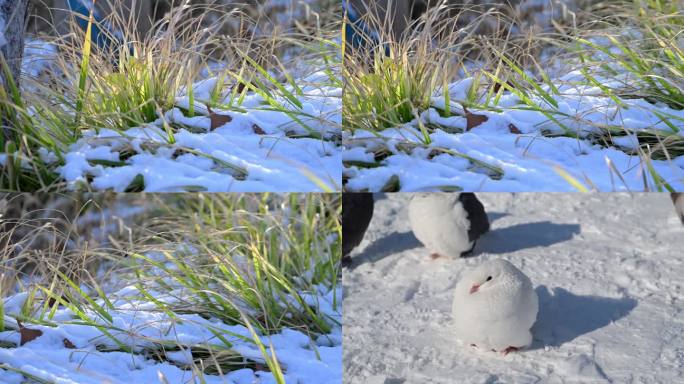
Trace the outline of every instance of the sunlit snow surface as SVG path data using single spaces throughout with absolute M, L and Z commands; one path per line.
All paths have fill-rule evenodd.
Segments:
M 515 95 L 503 95 L 499 105 L 501 111 L 484 111 L 473 108 L 469 112 L 487 116 L 487 121 L 466 132 L 466 118 L 459 101 L 464 101 L 473 81 L 469 78 L 450 85 L 449 92 L 452 117 L 443 117 L 433 108 L 420 114 L 420 123 L 441 126 L 430 135 L 431 142 L 428 147 L 405 151 L 406 145 L 419 144 L 422 138 L 418 119 L 404 126 L 385 130 L 378 135 L 364 130 L 345 131 L 343 139 L 345 150 L 342 157 L 349 165 L 344 171 L 347 189 L 351 191 L 367 190 L 379 192 L 392 176 L 398 176 L 402 191 L 436 190 L 455 187 L 471 191 L 572 191 L 576 188 L 561 175 L 566 172 L 589 189 L 594 188 L 603 191 L 644 190 L 644 172 L 647 179 L 652 180 L 647 167 L 638 156 L 630 155 L 614 147 L 603 147 L 590 141 L 587 136 L 598 133 L 597 125 L 624 127 L 636 131 L 648 128 L 672 133 L 672 128 L 662 121 L 661 116 L 669 117 L 671 123 L 684 134 L 684 110 L 675 110 L 664 105 L 654 105 L 642 99 L 622 99 L 623 106 L 617 106 L 613 100 L 602 96 L 599 88 L 571 85 L 573 81 L 579 79 L 580 73 L 571 73 L 561 78 L 564 85 L 558 87 L 559 95 L 554 96 L 559 112 L 566 115 L 553 115 L 564 128 L 541 112 L 525 110 Z M 684 155 L 670 160 L 653 160 L 652 165 L 656 172 L 675 189 L 684 189 Z M 437 147 L 479 160 L 503 171 L 503 176 L 492 177 L 492 171 L 475 166 L 465 158 L 448 153 L 433 152 Z M 632 150 L 639 145 L 637 138 L 632 135 L 614 139 L 614 144 Z M 374 163 L 373 152 L 381 148 L 389 149 L 390 155 L 380 161 L 379 166 L 363 167 L 359 163 Z M 552 108 L 543 98 L 531 96 L 532 100 L 542 109 Z M 548 137 L 548 133 L 561 134 L 565 129 L 579 137 Z M 432 102 L 435 107 L 443 109 L 445 105 L 443 97 L 435 97 Z M 511 133 L 511 126 L 515 127 L 521 133 Z M 648 189 L 654 189 L 654 183 L 649 180 Z
M 291 105 L 287 112 L 274 110 L 258 95 L 249 96 L 241 107 L 244 111 L 213 109 L 216 114 L 230 116 L 230 122 L 212 130 L 208 110 L 199 100 L 208 100 L 217 79 L 208 79 L 195 85 L 194 93 L 196 117 L 187 117 L 177 108 L 165 113 L 164 117 L 153 124 L 120 132 L 105 128 L 85 132 L 84 137 L 71 147 L 64 166 L 60 168 L 60 174 L 74 188 L 89 178 L 91 187 L 97 190 L 124 191 L 138 175 L 143 175 L 146 192 L 210 191 L 215 192 L 313 192 L 326 190 L 339 190 L 341 177 L 341 148 L 339 144 L 341 121 L 341 88 L 319 85 L 327 79 L 323 73 L 316 73 L 303 80 L 300 86 L 302 93 L 297 96 L 302 108 Z M 121 162 L 121 152 L 132 148 L 135 154 L 116 166 L 101 162 Z M 164 123 L 182 127 L 174 133 L 172 143 L 164 129 Z M 189 96 L 177 98 L 178 107 L 189 108 Z M 288 101 L 281 97 L 278 101 L 286 105 Z
M 236 95 L 227 95 L 218 103 L 232 108 L 213 108 L 211 112 L 224 116 L 226 123 L 212 128 L 207 106 L 218 80 L 210 77 L 193 85 L 194 117 L 190 117 L 190 96 L 186 90 L 177 96 L 175 108 L 163 112 L 163 117 L 147 125 L 123 130 L 115 130 L 110 127 L 95 127 L 82 133 L 82 137 L 64 153 L 64 164 L 56 170 L 72 189 L 114 190 L 121 193 L 134 185 L 140 189 L 140 183 L 133 182 L 142 175 L 145 192 L 194 192 L 198 191 L 221 192 L 307 192 L 336 191 L 341 189 L 342 162 L 341 157 L 341 126 L 342 90 L 331 72 L 320 72 L 315 67 L 302 64 L 297 70 L 296 89 L 291 85 L 282 85 L 293 98 L 284 97 L 274 90 L 268 91 L 273 98 L 271 103 L 251 91 L 240 104 L 235 101 Z M 23 72 L 37 79 L 50 65 L 57 51 L 53 45 L 39 40 L 27 41 L 23 66 Z M 40 156 L 49 164 L 58 160 L 54 153 L 41 149 Z M 233 85 L 227 84 L 225 89 L 228 93 Z M 5 161 L 5 156 L 0 156 L 0 164 Z
M 145 355 L 122 352 L 102 352 L 103 347 L 117 348 L 116 344 L 95 327 L 76 324 L 80 320 L 68 309 L 60 309 L 52 320 L 57 323 L 55 327 L 25 324 L 28 328 L 41 330 L 43 335 L 21 346 L 0 349 L 0 368 L 5 364 L 47 381 L 67 384 L 136 383 L 158 383 L 164 376 L 168 383 L 201 383 L 200 379 L 190 370 L 184 370 L 168 362 L 159 362 Z M 168 341 L 170 346 L 180 343 L 185 345 L 206 343 L 224 345 L 212 332 L 218 333 L 232 344 L 232 349 L 248 359 L 265 364 L 258 346 L 242 338 L 252 339 L 249 330 L 242 325 L 230 326 L 213 319 L 206 319 L 196 314 L 176 314 L 174 319 L 155 308 L 154 304 L 142 298 L 137 288 L 130 286 L 112 294 L 114 310 L 108 311 L 112 318 L 111 323 L 101 319 L 96 321 L 127 347 L 137 352 L 154 341 Z M 286 328 L 277 334 L 259 337 L 267 347 L 272 346 L 288 383 L 316 384 L 320 383 L 341 384 L 342 347 L 341 342 L 341 311 L 332 307 L 336 296 L 339 303 L 341 290 L 326 290 L 322 288 L 308 297 L 315 298 L 320 309 L 328 318 L 333 331 L 312 341 L 302 332 Z M 205 383 L 232 383 L 236 384 L 275 383 L 272 373 L 244 368 L 223 375 L 204 375 Z M 5 300 L 5 326 L 17 327 L 14 319 L 6 315 L 19 313 L 27 294 L 18 294 Z M 4 384 L 24 383 L 22 375 L 0 369 L 0 382 Z M 0 332 L 0 343 L 19 345 L 19 333 L 15 331 Z M 183 365 L 191 358 L 189 352 L 179 351 L 168 355 Z M 71 342 L 75 348 L 67 348 L 65 340 Z M 98 319 L 97 314 L 88 312 L 89 317 Z M 156 299 L 166 297 L 160 292 Z
M 668 194 L 659 193 L 647 194 L 500 194 L 481 193 L 477 195 L 485 206 L 492 225 L 491 231 L 478 240 L 473 257 L 454 259 L 442 257 L 434 260 L 411 232 L 407 212 L 408 194 L 377 195 L 374 215 L 363 242 L 352 255 L 352 267 L 344 271 L 344 383 L 386 384 L 391 383 L 519 383 L 642 383 L 665 384 L 679 382 L 684 374 L 684 258 L 684 228 L 677 217 Z M 534 340 L 530 348 L 505 355 L 464 345 L 457 340 L 451 326 L 454 289 L 466 270 L 494 257 L 508 260 L 529 276 L 539 297 L 539 313 L 532 331 Z

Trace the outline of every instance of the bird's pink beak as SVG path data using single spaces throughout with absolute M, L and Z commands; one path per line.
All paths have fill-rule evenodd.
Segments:
M 480 286 L 481 285 L 475 284 L 473 284 L 469 292 L 471 294 L 472 294 L 478 291 L 478 290 Z

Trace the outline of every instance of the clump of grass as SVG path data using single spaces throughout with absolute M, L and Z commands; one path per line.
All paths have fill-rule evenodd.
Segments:
M 582 64 L 582 72 L 590 83 L 598 86 L 619 106 L 624 107 L 622 100 L 632 98 L 643 98 L 654 104 L 661 103 L 675 110 L 684 110 L 684 52 L 682 44 L 682 31 L 684 27 L 684 12 L 673 2 L 658 0 L 636 0 L 629 2 L 621 2 L 610 8 L 611 13 L 593 29 L 580 35 L 576 40 L 579 60 Z M 660 112 L 654 107 L 650 112 L 656 115 L 667 128 L 663 130 L 649 129 L 634 131 L 623 128 L 623 133 L 607 127 L 603 136 L 632 135 L 638 139 L 640 146 L 637 150 L 620 148 L 630 154 L 638 154 L 644 162 L 644 175 L 651 175 L 654 183 L 653 189 L 645 180 L 644 185 L 647 190 L 671 189 L 654 170 L 651 160 L 670 160 L 683 154 L 680 129 L 684 128 L 684 118 Z
M 635 0 L 631 2 L 624 2 L 612 8 L 614 14 L 602 20 L 602 28 L 596 28 L 577 39 L 579 56 L 590 80 L 597 77 L 617 80 L 619 84 L 605 91 L 626 98 L 643 98 L 656 102 L 662 102 L 675 109 L 684 109 L 684 52 L 681 33 L 684 28 L 684 12 L 674 2 L 662 0 Z
M 131 127 L 142 126 L 155 120 L 172 107 L 181 89 L 196 80 L 212 53 L 210 45 L 217 40 L 211 27 L 201 28 L 202 16 L 191 17 L 194 7 L 176 7 L 145 36 L 141 36 L 134 27 L 134 20 L 125 20 L 117 13 L 113 13 L 104 20 L 95 22 L 90 16 L 85 32 L 72 20 L 70 36 L 44 38 L 59 48 L 57 56 L 51 60 L 50 71 L 39 79 L 25 78 L 22 91 L 13 83 L 9 84 L 9 94 L 0 89 L 0 102 L 4 115 L 13 116 L 11 127 L 12 137 L 3 137 L 1 152 L 5 153 L 0 180 L 0 189 L 19 191 L 51 191 L 63 189 L 55 169 L 63 163 L 65 151 L 81 137 L 83 130 L 106 128 L 123 131 Z M 97 24 L 111 43 L 100 48 L 91 41 L 92 27 Z M 168 141 L 173 143 L 173 134 L 166 124 Z M 222 12 L 225 18 L 232 17 L 233 13 Z M 121 35 L 115 35 L 113 31 L 120 31 Z
M 316 292 L 318 284 L 334 288 L 338 283 L 339 241 L 331 242 L 328 236 L 339 231 L 335 198 L 324 195 L 289 195 L 283 198 L 266 194 L 261 196 L 202 195 L 199 199 L 184 199 L 180 209 L 170 206 L 172 215 L 187 217 L 187 222 L 177 226 L 176 231 L 163 239 L 174 244 L 186 243 L 186 250 L 164 253 L 161 261 L 155 261 L 143 255 L 137 255 L 145 264 L 164 269 L 166 276 L 156 282 L 167 286 L 171 281 L 181 284 L 195 294 L 189 295 L 179 307 L 203 308 L 202 312 L 230 323 L 240 319 L 243 310 L 254 318 L 259 329 L 264 332 L 271 332 L 285 326 L 306 329 L 311 332 L 325 333 L 329 332 L 329 323 L 316 308 L 306 301 L 301 292 Z M 275 208 L 274 204 L 282 204 L 284 209 Z
M 676 110 L 684 109 L 684 55 L 681 32 L 684 25 L 684 14 L 674 3 L 657 0 L 634 0 L 605 5 L 583 26 L 575 30 L 568 43 L 563 45 L 571 54 L 568 59 L 575 61 L 587 84 L 602 90 L 604 96 L 620 109 L 628 108 L 625 99 L 642 98 L 654 104 L 660 103 Z M 581 116 L 564 116 L 553 109 L 545 111 L 561 118 L 574 119 L 587 125 L 593 125 L 601 132 L 599 142 L 608 146 L 613 146 L 612 137 L 630 135 L 637 138 L 641 146 L 638 150 L 617 147 L 631 155 L 639 154 L 653 160 L 669 160 L 682 154 L 680 132 L 684 124 L 684 119 L 674 114 L 663 112 L 654 105 L 652 109 L 645 106 L 644 112 L 657 116 L 666 129 L 655 129 L 631 130 L 627 128 L 593 124 L 582 120 Z
M 450 116 L 459 112 L 466 114 L 462 107 L 475 105 L 479 95 L 478 86 L 482 77 L 478 70 L 495 62 L 492 46 L 505 46 L 509 41 L 506 35 L 511 23 L 503 14 L 493 10 L 478 13 L 467 7 L 454 8 L 442 2 L 411 23 L 403 33 L 395 32 L 392 18 L 379 19 L 379 13 L 370 6 L 366 9 L 357 11 L 362 15 L 360 23 L 352 23 L 345 17 L 345 27 L 354 32 L 354 41 L 345 41 L 343 71 L 346 80 L 343 98 L 343 128 L 350 131 L 367 130 L 382 139 L 384 129 L 397 128 L 417 120 L 415 138 L 396 145 L 396 149 L 409 154 L 418 146 L 429 146 L 435 151 L 465 158 L 471 162 L 474 169 L 483 169 L 497 178 L 504 174 L 499 168 L 454 151 L 432 146 L 431 133 L 441 127 L 419 120 L 419 115 L 430 108 L 436 108 L 442 116 Z M 478 77 L 465 100 L 452 100 L 449 85 L 458 78 L 472 76 Z M 345 167 L 371 168 L 380 166 L 385 155 L 375 152 L 375 161 L 370 163 L 346 162 Z M 494 37 L 484 37 L 477 33 L 490 20 L 498 20 L 500 24 L 495 27 Z M 386 189 L 393 190 L 400 188 L 396 180 L 389 180 Z M 458 186 L 441 186 L 440 189 L 458 189 Z M 461 18 L 467 19 L 469 23 L 460 23 Z M 467 25 L 460 28 L 459 23 Z
M 100 195 L 89 198 L 76 195 L 70 196 L 55 194 L 8 194 L 0 196 L 0 291 L 4 295 L 14 292 L 18 282 L 21 289 L 26 283 L 44 285 L 58 282 L 62 279 L 56 273 L 62 273 L 70 279 L 79 280 L 85 275 L 92 273 L 113 255 L 122 253 L 113 249 L 103 249 L 103 232 L 107 230 L 116 233 L 124 232 L 126 226 L 122 221 L 105 224 L 104 219 L 108 214 L 119 218 L 114 207 L 103 208 L 113 200 L 113 195 Z
M 0 190 L 27 191 L 58 191 L 66 189 L 56 170 L 65 163 L 65 156 L 71 145 L 80 140 L 86 130 L 112 129 L 124 135 L 132 127 L 145 127 L 151 123 L 163 130 L 162 136 L 144 144 L 140 148 L 174 147 L 180 152 L 192 152 L 192 148 L 178 148 L 174 134 L 184 126 L 165 120 L 164 114 L 177 106 L 177 97 L 188 96 L 190 105 L 181 109 L 188 117 L 196 116 L 205 106 L 243 112 L 242 104 L 248 94 L 257 94 L 263 98 L 261 105 L 250 104 L 250 108 L 284 113 L 308 132 L 287 133 L 290 138 L 308 137 L 339 142 L 339 129 L 321 132 L 310 125 L 336 125 L 321 117 L 308 114 L 299 98 L 307 97 L 301 84 L 291 72 L 305 60 L 311 64 L 313 55 L 322 64 L 310 67 L 326 72 L 328 79 L 319 86 L 341 86 L 338 64 L 339 44 L 335 42 L 331 31 L 321 20 L 329 20 L 335 12 L 317 11 L 306 5 L 305 23 L 296 25 L 297 31 L 284 30 L 278 25 L 263 27 L 270 21 L 257 10 L 255 18 L 251 20 L 244 5 L 229 7 L 207 2 L 182 0 L 172 1 L 165 17 L 156 22 L 148 34 L 142 36 L 136 29 L 135 15 L 126 20 L 116 11 L 100 21 L 76 15 L 70 21 L 71 35 L 59 37 L 40 36 L 58 48 L 57 53 L 40 77 L 23 79 L 21 91 L 16 85 L 6 94 L 0 94 L 0 105 L 13 117 L 11 138 L 2 138 L 0 150 Z M 195 153 L 213 160 L 219 169 L 230 169 L 237 179 L 246 177 L 246 170 L 205 153 Z M 204 89 L 201 96 L 194 87 L 197 81 L 208 76 L 217 78 L 216 85 L 207 98 Z M 99 163 L 105 167 L 123 166 L 137 151 L 123 150 L 119 160 Z M 99 46 L 92 41 L 95 26 L 101 31 L 108 44 Z M 299 61 L 295 63 L 286 62 L 277 56 L 286 53 Z M 222 34 L 228 24 L 238 29 L 233 34 Z M 335 183 L 315 180 L 328 188 Z M 129 190 L 138 190 L 143 183 L 136 183 Z M 118 0 L 106 0 L 116 4 L 111 7 L 118 10 Z M 273 35 L 258 35 L 265 30 L 272 31 Z M 86 22 L 84 31 L 76 21 Z M 90 189 L 86 182 L 78 188 Z
M 590 11 L 577 16 L 584 21 L 582 25 L 564 27 L 561 34 L 542 36 L 540 41 L 548 47 L 555 47 L 560 53 L 546 61 L 533 58 L 534 66 L 529 70 L 513 62 L 503 50 L 497 52 L 504 66 L 483 73 L 499 87 L 499 92 L 488 92 L 484 107 L 497 107 L 503 89 L 517 96 L 521 103 L 511 108 L 536 111 L 543 114 L 561 129 L 562 133 L 543 131 L 548 136 L 563 136 L 590 140 L 606 147 L 616 148 L 641 159 L 639 166 L 644 179 L 644 190 L 667 190 L 671 188 L 655 170 L 652 160 L 670 160 L 683 154 L 680 131 L 684 125 L 684 119 L 674 114 L 663 112 L 658 107 L 665 105 L 676 110 L 681 110 L 684 87 L 684 54 L 681 34 L 684 17 L 682 10 L 671 2 L 656 0 L 635 0 L 596 4 Z M 619 110 L 632 108 L 626 103 L 627 99 L 642 98 L 654 104 L 652 108 L 639 106 L 644 112 L 658 117 L 664 128 L 631 129 L 627 127 L 608 125 L 586 119 L 582 116 L 561 111 L 556 100 L 561 94 L 558 89 L 566 83 L 547 74 L 544 68 L 555 61 L 581 73 L 582 78 L 573 80 L 569 85 L 599 89 L 606 102 Z M 633 136 L 640 143 L 638 148 L 616 146 L 613 137 Z M 611 178 L 615 173 L 626 187 L 623 177 L 613 164 L 608 163 Z
M 53 149 L 60 156 L 59 141 L 56 136 L 46 134 L 50 128 L 57 128 L 54 132 L 60 132 L 62 127 L 56 127 L 52 124 L 56 121 L 53 114 L 49 113 L 45 114 L 40 106 L 34 109 L 27 107 L 16 80 L 14 79 L 4 58 L 0 57 L 0 70 L 4 71 L 7 83 L 4 87 L 0 87 L 0 119 L 3 125 L 3 130 L 0 134 L 0 190 L 25 191 L 23 190 L 44 191 L 52 189 L 57 180 L 57 176 L 39 152 L 40 147 L 46 150 Z M 39 122 L 40 115 L 49 117 Z
M 525 41 L 525 36 L 513 36 L 511 30 L 514 22 L 502 11 L 491 9 L 483 12 L 479 7 L 451 6 L 446 2 L 438 2 L 423 15 L 409 24 L 403 33 L 392 32 L 392 18 L 378 20 L 378 13 L 371 6 L 358 12 L 364 15 L 356 25 L 345 18 L 346 27 L 354 31 L 355 41 L 346 42 L 344 61 L 343 65 L 346 83 L 344 103 L 345 130 L 363 129 L 378 132 L 391 127 L 398 127 L 415 119 L 419 113 L 435 105 L 434 98 L 442 98 L 445 106 L 438 108 L 444 116 L 452 115 L 452 104 L 456 102 L 467 105 L 474 104 L 479 93 L 477 89 L 465 100 L 451 101 L 449 91 L 449 84 L 462 77 L 481 78 L 480 69 L 491 68 L 502 62 L 499 53 L 505 51 L 514 62 L 523 59 L 535 45 Z M 427 132 L 426 127 L 420 126 L 424 137 Z M 488 36 L 480 35 L 482 30 L 488 30 Z
M 338 196 L 322 194 L 260 195 L 167 195 L 144 199 L 147 209 L 146 218 L 137 223 L 129 221 L 126 233 L 108 232 L 109 262 L 104 270 L 94 271 L 81 265 L 61 266 L 56 262 L 48 263 L 42 273 L 48 278 L 33 280 L 29 286 L 19 284 L 18 273 L 14 285 L 29 294 L 20 314 L 12 314 L 4 319 L 17 318 L 27 324 L 39 324 L 54 327 L 66 322 L 95 327 L 104 335 L 93 342 L 99 352 L 116 351 L 140 354 L 190 370 L 199 377 L 208 374 L 224 374 L 237 369 L 248 368 L 270 371 L 278 383 L 284 383 L 284 368 L 268 341 L 268 335 L 279 332 L 285 327 L 300 331 L 311 336 L 311 346 L 315 351 L 317 338 L 330 332 L 337 320 L 326 315 L 315 298 L 339 285 L 341 249 L 340 203 Z M 216 337 L 211 343 L 187 344 L 140 335 L 129 329 L 120 329 L 112 320 L 119 300 L 133 300 L 146 303 L 142 310 L 164 313 L 171 321 L 189 321 L 178 317 L 184 314 L 197 314 L 203 318 L 216 320 L 226 325 L 244 325 L 251 336 L 238 335 L 212 323 L 209 330 Z M 236 352 L 229 340 L 235 337 L 254 344 L 262 353 L 262 358 L 247 358 Z M 167 354 L 179 350 L 188 351 L 192 361 L 176 362 Z M 85 256 L 103 260 L 105 255 L 92 247 L 80 250 Z M 126 298 L 114 293 L 123 285 L 137 288 L 137 294 L 126 293 Z M 58 250 L 45 246 L 40 248 L 48 255 L 59 256 Z M 64 309 L 69 309 L 73 320 L 64 320 Z M 11 321 L 0 327 L 17 330 Z M 104 219 L 102 227 L 111 229 L 111 223 Z M 62 310 L 59 321 L 54 316 L 58 309 Z M 108 206 L 116 203 L 124 197 L 118 196 Z M 4 296 L 15 290 L 2 290 Z M 19 226 L 32 224 L 24 220 Z
M 60 51 L 57 62 L 59 81 L 66 96 L 58 99 L 65 105 L 71 107 L 75 116 L 74 126 L 75 130 L 107 128 L 123 130 L 153 122 L 164 112 L 172 108 L 180 91 L 199 78 L 200 71 L 205 67 L 215 48 L 217 31 L 204 23 L 203 17 L 187 4 L 180 4 L 154 25 L 149 33 L 143 37 L 134 27 L 137 23 L 123 19 L 117 12 L 100 21 L 89 19 L 88 28 L 84 31 L 76 25 L 72 25 L 72 36 L 54 40 Z M 91 29 L 96 24 L 111 43 L 102 46 L 94 45 L 91 40 Z M 241 18 L 236 12 L 223 12 L 223 18 Z M 121 31 L 120 37 L 110 31 Z
M 456 41 L 446 41 L 434 47 L 432 36 L 444 34 L 455 37 L 456 33 L 447 33 L 448 25 L 439 22 L 435 12 L 432 17 L 422 19 L 420 32 L 402 34 L 397 36 L 392 33 L 392 19 L 388 16 L 384 20 L 380 20 L 378 14 L 370 5 L 367 9 L 357 11 L 363 14 L 360 23 L 353 24 L 345 18 L 345 28 L 354 30 L 355 41 L 346 42 L 343 71 L 346 82 L 343 101 L 343 113 L 346 130 L 365 129 L 373 131 L 380 131 L 386 128 L 399 126 L 414 119 L 419 111 L 427 109 L 437 88 L 453 77 L 457 71 L 456 66 L 450 67 L 453 62 L 452 53 L 446 50 L 447 46 Z M 418 30 L 417 24 L 412 30 Z

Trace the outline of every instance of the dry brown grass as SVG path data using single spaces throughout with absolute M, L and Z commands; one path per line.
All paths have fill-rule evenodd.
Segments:
M 391 18 L 379 20 L 373 12 L 364 13 L 362 21 L 380 34 L 376 37 L 366 37 L 363 48 L 357 49 L 349 45 L 345 48 L 344 75 L 348 85 L 345 90 L 344 115 L 347 129 L 363 128 L 378 131 L 388 127 L 395 127 L 410 121 L 431 105 L 431 98 L 442 90 L 450 83 L 462 77 L 481 76 L 480 70 L 492 70 L 498 67 L 502 71 L 508 70 L 502 63 L 501 52 L 505 52 L 516 63 L 528 63 L 537 57 L 541 43 L 541 36 L 516 34 L 512 32 L 515 21 L 505 14 L 494 9 L 475 15 L 478 8 L 450 7 L 445 5 L 428 11 L 415 21 L 400 36 L 394 36 L 390 28 Z
M 1 298 L 27 285 L 38 284 L 46 286 L 57 284 L 61 280 L 58 276 L 59 271 L 72 280 L 79 281 L 92 277 L 104 261 L 123 256 L 131 243 L 130 228 L 132 217 L 126 216 L 127 204 L 136 202 L 137 198 L 123 196 L 117 201 L 116 195 L 106 194 L 96 196 L 45 194 L 5 194 L 0 196 L 0 290 Z
M 316 36 L 320 31 L 322 26 L 334 26 L 340 23 L 341 14 L 338 0 L 320 0 L 304 2 L 297 0 L 292 0 L 289 4 L 270 0 L 149 0 L 155 4 L 151 22 L 156 23 L 168 16 L 172 8 L 187 4 L 192 8 L 191 18 L 202 18 L 201 28 L 214 28 L 217 34 L 237 38 L 255 35 L 268 36 L 297 33 L 306 36 Z M 28 30 L 30 35 L 51 39 L 58 35 L 55 23 L 55 6 L 53 0 L 31 0 Z M 224 14 L 237 12 L 245 17 L 226 18 Z M 101 0 L 97 3 L 105 1 L 115 2 L 120 0 Z

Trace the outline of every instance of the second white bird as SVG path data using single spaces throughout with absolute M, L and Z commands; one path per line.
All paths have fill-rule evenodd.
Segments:
M 456 335 L 462 341 L 473 344 L 479 348 L 490 349 L 507 353 L 529 345 L 533 341 L 530 329 L 536 320 L 538 309 L 538 298 L 529 278 L 511 263 L 502 259 L 496 259 L 485 262 L 466 274 L 456 286 L 453 307 L 453 313 Z
M 447 256 L 456 258 L 466 255 L 472 251 L 478 238 L 489 230 L 489 222 L 483 205 L 473 193 L 418 193 L 413 196 L 410 202 L 408 211 L 410 223 L 414 234 L 418 240 L 436 256 Z

